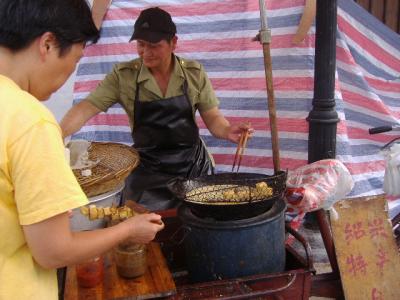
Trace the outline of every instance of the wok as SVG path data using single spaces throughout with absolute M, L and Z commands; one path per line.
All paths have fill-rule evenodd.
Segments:
M 275 175 L 269 176 L 269 175 L 254 173 L 220 173 L 211 175 L 207 175 L 188 180 L 182 179 L 176 179 L 168 183 L 168 187 L 184 205 L 188 206 L 194 215 L 201 218 L 212 218 L 216 220 L 237 220 L 256 216 L 270 209 L 277 199 L 282 198 L 286 187 L 286 172 L 280 171 Z M 272 190 L 271 194 L 258 193 L 256 187 L 258 183 L 266 182 Z M 227 200 L 225 196 L 233 190 L 238 191 L 233 200 Z

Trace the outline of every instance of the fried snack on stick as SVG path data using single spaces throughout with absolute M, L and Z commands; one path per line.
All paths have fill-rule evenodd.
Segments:
M 98 218 L 100 219 L 104 218 L 105 214 L 104 213 L 104 209 L 100 207 L 98 209 L 97 207 L 98 213 Z
M 129 207 L 127 206 L 115 207 L 117 206 L 105 207 L 97 207 L 94 205 L 89 205 L 89 207 L 84 206 L 80 208 L 80 212 L 85 216 L 86 216 L 91 220 L 102 219 L 100 218 L 110 217 L 112 221 L 113 220 L 124 220 L 133 216 L 137 213 Z
M 110 216 L 111 215 L 111 211 L 109 207 L 105 207 L 103 208 L 104 212 L 105 217 L 106 216 Z
M 89 205 L 89 220 L 94 220 L 98 218 L 98 211 L 95 205 Z
M 80 211 L 82 215 L 87 216 L 89 215 L 89 208 L 86 206 L 82 206 L 81 208 L 80 206 Z

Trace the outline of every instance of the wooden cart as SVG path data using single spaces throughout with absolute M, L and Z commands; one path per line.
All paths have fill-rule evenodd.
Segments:
M 183 246 L 176 234 L 181 226 L 175 210 L 163 212 L 163 219 L 167 227 L 157 235 L 156 242 L 150 243 L 148 254 L 149 267 L 145 275 L 131 280 L 120 278 L 117 274 L 113 260 L 110 255 L 106 255 L 105 277 L 102 283 L 93 288 L 82 288 L 77 285 L 75 267 L 68 268 L 65 285 L 64 300 L 95 299 L 153 299 L 157 298 L 170 299 L 243 299 L 249 298 L 266 299 L 309 299 L 312 287 L 312 274 L 314 270 L 310 247 L 303 237 L 289 228 L 288 233 L 293 235 L 298 242 L 304 249 L 303 256 L 291 246 L 286 246 L 286 253 L 287 261 L 285 271 L 280 273 L 266 274 L 261 274 L 240 278 L 199 283 L 194 284 L 190 283 L 185 268 L 185 263 Z

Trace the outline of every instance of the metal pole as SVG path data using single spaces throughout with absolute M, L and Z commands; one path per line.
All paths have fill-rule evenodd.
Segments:
M 264 66 L 265 70 L 266 82 L 268 101 L 268 105 L 270 125 L 271 133 L 272 153 L 275 175 L 280 169 L 279 147 L 278 132 L 276 122 L 276 110 L 274 92 L 273 88 L 272 69 L 272 63 L 270 49 L 271 31 L 268 27 L 266 15 L 265 4 L 264 0 L 259 0 L 260 15 L 261 23 L 261 29 L 259 33 L 260 42 L 263 46 Z
M 339 122 L 338 115 L 335 109 L 335 100 L 334 96 L 335 86 L 336 56 L 336 48 L 337 4 L 336 0 L 325 1 L 317 0 L 316 28 L 315 57 L 314 80 L 314 91 L 313 108 L 310 112 L 307 120 L 309 124 L 308 161 L 310 163 L 323 159 L 336 157 L 336 137 L 337 123 Z
M 310 112 L 307 120 L 309 124 L 308 161 L 310 163 L 323 159 L 336 157 L 336 140 L 337 124 L 339 121 L 338 115 L 335 109 L 335 93 L 336 55 L 337 6 L 337 0 L 332 0 L 328 1 L 322 0 L 317 0 L 316 25 L 314 88 L 313 108 Z M 316 213 L 318 223 L 331 265 L 335 274 L 339 277 L 339 271 L 335 253 L 334 245 L 328 219 L 324 210 L 318 210 Z

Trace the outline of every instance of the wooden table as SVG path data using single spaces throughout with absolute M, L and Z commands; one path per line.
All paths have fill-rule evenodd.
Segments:
M 102 283 L 93 288 L 82 288 L 77 285 L 75 267 L 69 267 L 67 271 L 65 287 L 64 300 L 107 300 L 116 299 L 120 300 L 125 299 L 146 299 L 170 296 L 176 294 L 176 286 L 167 265 L 158 243 L 153 242 L 148 245 L 147 255 L 148 268 L 146 273 L 142 276 L 131 279 L 125 279 L 120 277 L 117 273 L 115 265 L 111 254 L 105 255 L 105 271 L 104 278 Z

